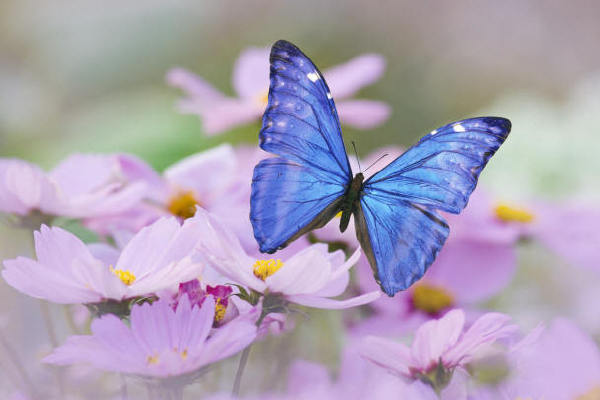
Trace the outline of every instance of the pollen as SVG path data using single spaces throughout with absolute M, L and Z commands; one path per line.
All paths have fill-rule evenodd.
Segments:
M 447 291 L 444 288 L 424 283 L 416 284 L 413 291 L 412 300 L 414 307 L 429 314 L 435 314 L 451 306 L 454 302 L 453 296 Z
M 532 213 L 525 209 L 521 208 L 516 208 L 504 203 L 500 203 L 502 204 L 497 205 L 494 210 L 497 218 L 505 222 L 514 222 L 527 223 L 533 221 L 535 217 Z
M 340 212 L 338 212 L 335 216 L 335 218 L 341 218 L 343 213 L 341 210 Z
M 187 349 L 185 349 L 180 353 L 180 357 L 181 355 L 182 360 L 186 360 L 188 356 L 188 352 Z
M 600 398 L 600 386 L 594 386 L 592 389 L 585 393 L 575 398 L 575 400 L 595 400 Z
M 215 307 L 214 322 L 217 323 L 221 322 L 224 318 L 226 313 L 227 307 L 221 303 L 221 298 L 217 298 L 216 300 Z
M 159 357 L 156 355 L 148 355 L 146 359 L 147 364 L 151 365 L 155 365 L 159 363 Z
M 134 283 L 136 279 L 135 275 L 130 271 L 129 270 L 115 269 L 111 266 L 110 267 L 110 271 L 116 275 L 124 284 L 128 286 Z
M 182 191 L 170 199 L 167 208 L 170 213 L 183 219 L 192 218 L 195 214 L 196 210 L 196 206 L 200 204 L 191 191 Z
M 262 106 L 266 106 L 268 103 L 268 92 L 264 91 L 266 92 L 262 93 L 256 97 L 256 101 Z
M 267 260 L 257 260 L 253 267 L 253 272 L 255 276 L 264 281 L 268 277 L 272 275 L 280 269 L 284 265 L 280 259 L 269 259 Z

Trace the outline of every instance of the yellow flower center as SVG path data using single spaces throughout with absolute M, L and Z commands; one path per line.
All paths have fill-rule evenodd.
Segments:
M 269 259 L 267 260 L 257 260 L 253 267 L 253 272 L 255 276 L 264 281 L 268 277 L 272 275 L 280 269 L 284 265 L 280 259 L 274 260 L 276 259 Z
M 110 271 L 116 275 L 124 284 L 128 286 L 132 284 L 133 284 L 136 279 L 135 275 L 132 272 L 128 270 L 123 270 L 119 269 L 117 270 L 110 266 Z
M 454 302 L 452 295 L 447 291 L 441 287 L 431 285 L 424 283 L 416 284 L 413 291 L 412 299 L 414 307 L 429 314 L 435 314 L 451 306 Z
M 194 216 L 196 211 L 196 206 L 200 204 L 191 191 L 183 191 L 171 198 L 167 206 L 169 212 L 174 215 L 184 219 L 190 218 Z
M 534 215 L 527 210 L 522 208 L 516 208 L 504 203 L 501 203 L 496 206 L 494 210 L 497 218 L 505 222 L 515 222 L 526 223 L 530 222 L 534 220 Z
M 259 105 L 266 107 L 268 103 L 268 92 L 266 91 L 256 97 L 256 101 L 257 101 Z
M 221 302 L 221 298 L 217 298 L 216 300 L 215 307 L 214 322 L 219 323 L 217 322 L 221 322 L 224 318 L 226 313 L 226 306 L 224 306 Z
M 575 400 L 599 400 L 600 398 L 600 386 L 594 386 L 592 389 L 583 394 L 576 397 Z
M 150 355 L 146 357 L 147 364 L 152 365 L 158 364 L 159 360 L 159 357 L 156 355 Z

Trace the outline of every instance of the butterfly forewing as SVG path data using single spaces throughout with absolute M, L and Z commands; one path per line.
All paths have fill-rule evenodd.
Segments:
M 466 205 L 469 197 L 476 186 L 479 174 L 487 162 L 509 135 L 511 124 L 506 118 L 484 117 L 455 122 L 433 131 L 382 170 L 371 177 L 364 183 L 357 220 L 357 229 L 366 229 L 367 233 L 359 234 L 359 238 L 384 291 L 389 295 L 405 289 L 424 274 L 444 242 L 449 232 L 446 223 L 435 211 L 440 210 L 458 214 Z
M 261 252 L 272 252 L 282 247 L 303 233 L 324 225 L 337 211 L 352 175 L 341 134 L 337 113 L 328 87 L 318 69 L 298 48 L 286 41 L 278 41 L 272 48 L 270 59 L 271 66 L 268 102 L 259 136 L 261 148 L 280 157 L 263 160 L 254 169 L 251 200 L 251 221 Z

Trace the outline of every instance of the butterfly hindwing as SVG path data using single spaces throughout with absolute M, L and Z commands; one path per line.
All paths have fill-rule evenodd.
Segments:
M 259 139 L 261 148 L 280 157 L 263 160 L 256 167 L 253 175 L 250 218 L 261 252 L 274 252 L 305 232 L 323 225 L 335 215 L 352 175 L 345 149 L 335 105 L 322 75 L 310 59 L 291 43 L 284 41 L 279 41 L 272 46 L 270 60 L 271 66 L 268 105 L 264 114 Z
M 435 213 L 435 209 L 457 214 L 466 206 L 469 196 L 476 186 L 479 174 L 487 162 L 508 136 L 511 126 L 507 118 L 483 117 L 454 122 L 432 132 L 364 183 L 360 206 L 355 219 L 360 240 L 382 289 L 391 296 L 400 290 L 404 290 L 423 275 L 444 243 L 449 231 L 444 219 Z

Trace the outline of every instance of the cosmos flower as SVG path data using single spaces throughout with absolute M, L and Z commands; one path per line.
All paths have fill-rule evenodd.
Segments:
M 569 320 L 562 318 L 557 318 L 542 332 L 538 333 L 536 340 L 521 344 L 509 353 L 508 363 L 511 373 L 502 382 L 494 382 L 493 386 L 481 387 L 473 396 L 473 400 L 485 400 L 498 398 L 497 394 L 502 392 L 503 398 L 520 399 L 554 399 L 558 400 L 587 399 L 597 399 L 600 394 L 600 351 L 596 342 L 586 333 Z
M 133 184 L 145 184 L 144 203 L 123 213 L 114 213 L 108 217 L 86 219 L 86 225 L 95 231 L 104 234 L 110 234 L 120 231 L 134 232 L 161 217 L 173 215 L 183 220 L 194 216 L 197 205 L 214 212 L 235 213 L 239 205 L 238 198 L 230 195 L 237 183 L 237 161 L 232 146 L 225 144 L 185 158 L 166 169 L 161 176 L 154 169 L 142 160 L 132 155 L 119 155 L 118 160 L 123 175 L 123 179 Z M 241 221 L 243 216 L 236 214 Z
M 117 250 L 107 251 L 105 246 L 87 246 L 74 235 L 60 228 L 42 226 L 40 230 L 34 233 L 37 260 L 21 257 L 4 261 L 3 277 L 7 283 L 25 294 L 57 303 L 94 303 L 109 299 L 118 301 L 138 296 L 147 295 L 179 283 L 187 281 L 199 275 L 201 271 L 201 265 L 194 260 L 194 248 L 199 237 L 202 233 L 200 225 L 189 219 L 181 226 L 175 218 L 162 218 L 137 233 L 122 250 L 119 255 Z
M 46 173 L 35 165 L 19 159 L 0 159 L 0 211 L 23 216 L 33 213 L 39 213 L 50 216 L 63 216 L 77 218 L 91 217 L 116 213 L 129 209 L 140 201 L 144 193 L 145 185 L 141 183 L 127 184 L 123 178 L 117 155 L 97 155 L 75 154 L 64 160 L 52 170 Z
M 257 260 L 246 253 L 242 248 L 237 238 L 213 216 L 200 209 L 195 218 L 204 225 L 203 234 L 198 244 L 199 249 L 210 266 L 233 281 L 258 293 L 266 293 L 278 295 L 289 302 L 312 307 L 334 309 L 347 308 L 368 303 L 379 297 L 380 291 L 375 291 L 356 297 L 344 300 L 337 300 L 331 298 L 341 295 L 345 290 L 349 282 L 349 270 L 356 262 L 361 254 L 358 250 L 346 261 L 343 252 L 328 253 L 326 244 L 315 244 L 305 248 L 284 261 L 278 258 Z
M 188 96 L 180 101 L 178 107 L 181 112 L 200 115 L 205 131 L 208 135 L 216 135 L 236 126 L 258 120 L 263 113 L 267 104 L 267 94 L 269 86 L 269 49 L 250 47 L 243 51 L 234 65 L 232 83 L 237 95 L 235 98 L 228 97 L 216 89 L 202 78 L 182 68 L 174 68 L 167 73 L 167 81 L 170 85 L 182 89 Z M 381 77 L 385 68 L 385 62 L 382 56 L 374 54 L 365 54 L 325 71 L 324 74 L 336 103 L 341 122 L 346 123 L 360 129 L 369 129 L 383 123 L 390 115 L 390 107 L 383 102 L 368 100 L 346 100 L 357 92 L 363 87 L 373 83 Z
M 394 374 L 409 380 L 420 380 L 429 384 L 436 389 L 443 389 L 450 381 L 455 370 L 464 368 L 485 346 L 501 339 L 507 339 L 517 333 L 519 327 L 509 323 L 511 317 L 498 313 L 488 313 L 483 315 L 472 324 L 470 328 L 465 330 L 465 315 L 462 310 L 456 309 L 449 312 L 438 320 L 431 320 L 420 326 L 417 330 L 411 347 L 395 341 L 375 336 L 369 336 L 364 339 L 360 351 L 362 356 L 368 360 Z
M 251 344 L 256 335 L 256 327 L 251 321 L 241 318 L 214 330 L 212 329 L 216 304 L 212 298 L 207 298 L 201 306 L 192 305 L 187 296 L 183 296 L 174 310 L 167 301 L 160 300 L 152 304 L 135 305 L 131 311 L 130 326 L 116 316 L 109 314 L 94 320 L 91 327 L 92 336 L 70 336 L 66 342 L 43 360 L 47 363 L 66 365 L 82 363 L 89 364 L 99 369 L 126 373 L 149 377 L 163 377 L 176 376 L 193 372 L 210 364 L 229 357 Z

